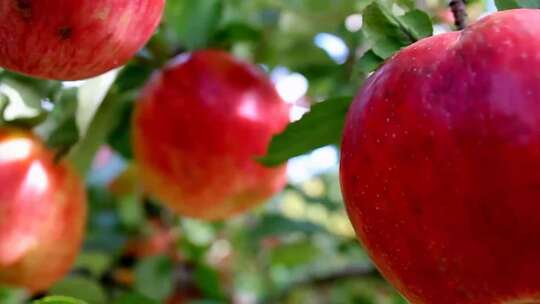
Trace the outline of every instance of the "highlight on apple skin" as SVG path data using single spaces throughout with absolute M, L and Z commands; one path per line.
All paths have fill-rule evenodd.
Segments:
M 141 179 L 147 191 L 177 213 L 186 216 L 210 220 L 224 219 L 245 211 L 263 202 L 281 190 L 286 183 L 285 166 L 266 168 L 256 162 L 256 157 L 264 155 L 272 137 L 284 129 L 288 123 L 288 105 L 282 100 L 271 82 L 263 72 L 252 66 L 234 58 L 226 52 L 214 50 L 205 50 L 177 57 L 162 71 L 154 76 L 147 85 L 136 107 L 134 118 L 133 143 Z
M 149 39 L 158 25 L 164 8 L 164 0 L 73 0 L 69 1 L 57 0 L 0 0 L 0 18 L 2 22 L 0 29 L 0 67 L 35 77 L 62 80 L 78 80 L 93 77 L 125 64 Z
M 518 9 L 499 12 L 484 18 L 461 32 L 446 33 L 422 40 L 400 51 L 367 81 L 352 105 L 346 122 L 341 155 L 341 184 L 349 216 L 360 238 L 383 275 L 413 303 L 444 304 L 540 303 L 540 190 L 540 49 L 540 10 Z
M 86 195 L 84 185 L 68 164 L 55 162 L 53 153 L 45 148 L 40 141 L 28 133 L 9 129 L 0 129 L 0 284 L 6 286 L 23 287 L 33 293 L 46 290 L 63 277 L 70 269 L 80 249 L 86 218 Z

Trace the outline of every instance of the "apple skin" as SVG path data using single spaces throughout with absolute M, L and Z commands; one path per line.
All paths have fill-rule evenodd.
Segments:
M 96 76 L 126 63 L 149 39 L 159 23 L 164 5 L 164 0 L 49 0 L 0 0 L 0 18 L 3 22 L 0 26 L 0 61 L 1 67 L 34 77 L 62 80 L 78 80 Z
M 288 114 L 289 107 L 279 96 L 271 81 L 258 69 L 234 58 L 223 51 L 205 50 L 177 57 L 162 71 L 154 76 L 147 85 L 135 109 L 133 139 L 134 149 L 142 182 L 146 190 L 177 213 L 186 216 L 209 220 L 224 219 L 242 212 L 261 203 L 283 189 L 286 181 L 285 166 L 266 168 L 256 162 L 256 157 L 265 154 L 272 136 L 284 129 L 289 121 Z
M 82 239 L 86 216 L 86 195 L 84 186 L 79 178 L 66 163 L 54 163 L 54 154 L 46 149 L 38 140 L 28 133 L 0 128 L 0 284 L 26 288 L 33 293 L 46 290 L 69 271 L 79 251 Z
M 347 118 L 342 145 L 340 180 L 349 216 L 359 237 L 382 274 L 413 303 L 464 304 L 521 303 L 540 303 L 540 145 L 540 36 L 537 31 L 540 27 L 540 10 L 519 9 L 499 12 L 485 18 L 461 32 L 447 33 L 422 40 L 400 51 L 369 79 L 353 103 Z

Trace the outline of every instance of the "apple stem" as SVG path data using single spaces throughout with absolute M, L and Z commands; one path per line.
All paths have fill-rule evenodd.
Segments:
M 458 30 L 462 30 L 466 27 L 467 23 L 466 1 L 464 0 L 450 0 L 449 5 L 453 14 L 455 22 L 455 25 Z

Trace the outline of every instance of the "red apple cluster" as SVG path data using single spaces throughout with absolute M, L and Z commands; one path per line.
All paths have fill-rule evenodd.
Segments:
M 133 138 L 139 176 L 146 191 L 180 215 L 213 220 L 226 218 L 244 211 L 268 199 L 285 186 L 285 167 L 265 168 L 254 160 L 265 153 L 273 135 L 283 130 L 288 122 L 288 107 L 278 94 L 272 83 L 260 70 L 221 51 L 205 50 L 175 58 L 148 83 L 136 107 Z M 56 162 L 54 152 L 48 150 L 36 137 L 21 131 L 2 129 L 0 135 L 0 284 L 24 287 L 34 292 L 46 290 L 69 270 L 81 244 L 86 216 L 86 197 L 83 183 L 65 161 Z M 84 0 L 64 1 L 0 0 L 0 67 L 34 77 L 58 80 L 79 80 L 102 74 L 127 62 L 147 41 L 158 25 L 164 6 L 164 0 Z

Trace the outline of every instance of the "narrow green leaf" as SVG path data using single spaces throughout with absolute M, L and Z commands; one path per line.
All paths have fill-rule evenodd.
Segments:
M 272 264 L 282 265 L 291 267 L 294 266 L 307 263 L 313 260 L 319 253 L 319 249 L 311 242 L 307 240 L 303 240 L 291 243 L 282 245 L 274 249 L 271 253 L 271 258 Z
M 107 298 L 105 292 L 101 286 L 96 281 L 80 276 L 71 276 L 73 277 L 68 277 L 61 281 L 55 284 L 48 292 L 53 295 L 58 295 L 69 296 L 75 298 L 80 299 L 92 304 L 107 304 Z
M 313 105 L 310 111 L 306 114 L 298 121 L 291 123 L 284 132 L 275 136 L 272 140 L 270 146 L 266 155 L 258 159 L 259 162 L 267 166 L 276 166 L 286 161 L 290 158 L 304 154 L 313 150 L 327 145 L 340 143 L 346 114 L 352 98 L 348 97 L 342 98 L 335 98 Z
M 85 135 L 93 119 L 101 104 L 105 99 L 118 74 L 119 70 L 115 70 L 88 80 L 78 89 L 78 98 L 79 102 L 76 114 L 76 121 L 80 131 L 81 136 Z
M 31 302 L 34 304 L 88 304 L 87 302 L 73 298 L 64 296 L 52 296 Z
M 81 175 L 85 175 L 91 166 L 95 154 L 106 141 L 109 135 L 117 126 L 121 122 L 117 119 L 119 116 L 124 103 L 128 101 L 132 100 L 133 96 L 126 94 L 119 94 L 116 92 L 109 92 L 109 93 L 98 109 L 89 126 L 86 134 L 73 148 L 68 156 L 72 163 Z
M 160 303 L 156 301 L 148 298 L 139 294 L 133 293 L 128 293 L 130 294 L 125 294 L 120 297 L 113 302 L 113 304 L 158 304 Z
M 517 1 L 515 0 L 495 0 L 495 2 L 496 6 L 499 11 L 511 9 L 515 9 L 520 7 Z
M 522 8 L 540 8 L 540 0 L 495 0 L 495 3 L 498 10 L 504 10 Z
M 269 214 L 264 216 L 250 232 L 251 235 L 256 241 L 270 236 L 275 236 L 288 235 L 297 232 L 308 233 L 325 232 L 325 229 L 321 226 L 306 221 L 296 220 L 292 220 L 281 215 L 275 214 Z

